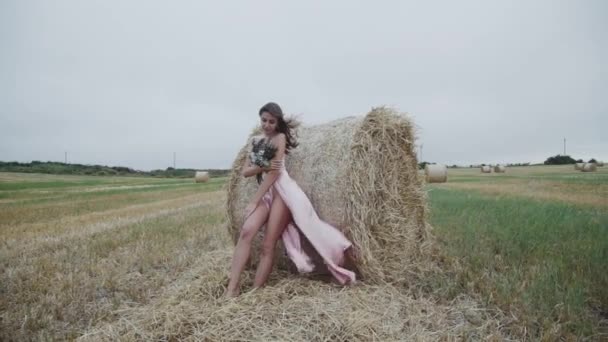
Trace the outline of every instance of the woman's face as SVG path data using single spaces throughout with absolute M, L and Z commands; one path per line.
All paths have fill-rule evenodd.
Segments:
M 263 112 L 260 117 L 262 130 L 263 130 L 266 135 L 272 135 L 276 132 L 278 123 L 278 120 L 268 112 Z

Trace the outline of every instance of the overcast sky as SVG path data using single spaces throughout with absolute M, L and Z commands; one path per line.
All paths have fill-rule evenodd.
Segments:
M 366 114 L 373 106 L 388 105 L 410 113 L 418 127 L 423 160 L 452 164 L 515 162 L 543 162 L 548 156 L 563 153 L 563 139 L 567 138 L 567 153 L 574 157 L 608 159 L 608 1 L 352 1 L 248 1 L 0 0 L 0 161 L 64 161 L 65 151 L 71 163 L 118 165 L 147 170 L 173 166 L 173 152 L 177 152 L 177 168 L 228 168 L 258 120 L 257 109 L 268 101 L 277 101 L 286 112 L 300 114 L 305 124 L 316 124 L 348 116 Z

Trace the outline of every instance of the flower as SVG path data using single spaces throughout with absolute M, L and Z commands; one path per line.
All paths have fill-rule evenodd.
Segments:
M 255 139 L 252 143 L 252 150 L 249 156 L 252 163 L 261 167 L 267 167 L 270 165 L 270 161 L 274 158 L 277 148 L 269 142 L 267 142 L 263 139 L 258 140 L 256 143 Z

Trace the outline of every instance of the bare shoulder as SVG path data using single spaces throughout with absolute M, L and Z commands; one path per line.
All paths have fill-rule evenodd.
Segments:
M 273 138 L 276 139 L 279 141 L 285 141 L 286 139 L 286 137 L 284 133 L 279 133 Z
M 286 137 L 284 133 L 279 133 L 274 137 L 272 138 L 272 142 L 277 146 L 284 146 L 286 142 Z

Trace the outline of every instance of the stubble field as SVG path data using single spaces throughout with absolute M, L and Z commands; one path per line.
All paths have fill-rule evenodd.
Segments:
M 592 173 L 575 172 L 571 166 L 509 168 L 506 174 L 482 174 L 476 169 L 450 169 L 448 183 L 427 185 L 431 221 L 439 248 L 438 263 L 444 271 L 416 286 L 404 287 L 399 284 L 368 285 L 364 283 L 345 288 L 275 270 L 267 288 L 247 293 L 252 273 L 244 275 L 243 295 L 235 300 L 222 299 L 233 245 L 225 227 L 225 179 L 217 178 L 200 185 L 191 180 L 0 173 L 0 340 L 153 340 L 274 340 L 374 340 L 543 339 L 587 337 L 592 340 L 605 338 L 608 303 L 608 168 Z

